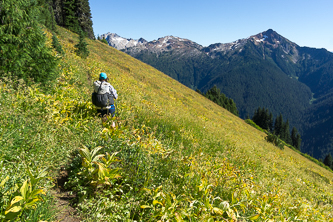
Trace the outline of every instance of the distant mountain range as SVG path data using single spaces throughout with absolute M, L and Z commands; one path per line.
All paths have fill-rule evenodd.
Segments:
M 291 126 L 295 126 L 302 133 L 302 150 L 317 158 L 323 158 L 329 153 L 333 154 L 333 54 L 325 49 L 318 49 L 306 47 L 301 47 L 270 29 L 261 33 L 229 43 L 217 43 L 204 47 L 190 40 L 172 36 L 168 36 L 149 42 L 143 39 L 136 40 L 123 38 L 113 33 L 108 33 L 103 35 L 111 46 L 120 50 L 156 68 L 187 86 L 193 89 L 198 89 L 204 92 L 216 85 L 222 92 L 235 101 L 241 117 L 252 116 L 256 108 L 261 107 L 268 108 L 275 117 L 281 112 L 284 119 L 289 119 Z

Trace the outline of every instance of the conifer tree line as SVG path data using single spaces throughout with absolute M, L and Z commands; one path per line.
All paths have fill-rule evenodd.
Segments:
M 284 122 L 282 114 L 278 115 L 274 122 L 272 113 L 267 109 L 259 107 L 257 110 L 256 109 L 252 118 L 253 122 L 254 122 L 263 129 L 264 129 L 280 137 L 280 139 L 291 145 L 297 149 L 300 150 L 301 142 L 301 137 L 296 128 L 294 126 L 290 134 L 289 124 L 289 120 L 288 119 Z
M 40 24 L 42 24 L 52 31 L 56 31 L 56 24 L 60 26 L 64 27 L 78 34 L 80 34 L 81 29 L 87 38 L 94 39 L 95 38 L 92 26 L 92 17 L 89 2 L 89 0 L 31 0 L 31 5 L 38 5 L 38 15 L 35 17 Z M 9 0 L 5 2 L 11 2 L 15 5 L 17 1 Z
M 46 46 L 46 38 L 42 29 L 41 26 L 42 25 L 52 28 L 54 24 L 50 13 L 50 9 L 45 1 L 29 0 L 0 0 L 0 52 L 1 56 L 0 63 L 0 77 L 16 78 L 23 79 L 27 82 L 31 82 L 32 81 L 45 83 L 50 80 L 54 79 L 57 75 L 56 67 L 57 65 L 57 60 L 52 54 L 52 50 Z
M 91 14 L 89 2 L 88 0 L 51 0 L 53 1 L 48 3 L 53 5 L 52 6 L 56 23 L 60 26 L 62 26 L 76 33 L 80 34 L 81 29 L 88 38 L 93 39 L 95 38 L 92 26 Z
M 88 0 L 83 0 L 69 1 L 65 0 L 59 1 L 53 0 L 0 0 L 0 77 L 24 79 L 27 83 L 32 82 L 37 82 L 46 83 L 57 78 L 58 74 L 57 66 L 58 62 L 58 58 L 52 55 L 52 49 L 46 45 L 46 37 L 44 33 L 43 27 L 53 31 L 52 44 L 53 48 L 60 54 L 64 53 L 55 33 L 56 31 L 56 17 L 53 8 L 54 3 L 59 3 L 58 5 L 63 13 L 63 20 L 68 27 L 71 27 L 80 34 L 79 44 L 76 45 L 76 53 L 80 56 L 84 58 L 89 55 L 84 38 L 86 36 L 94 37 Z
M 78 34 L 80 34 L 81 29 L 87 38 L 94 39 L 95 38 L 92 26 L 92 17 L 89 2 L 89 0 L 32 0 L 30 4 L 33 5 L 38 6 L 38 12 L 35 16 L 38 22 L 53 31 L 56 31 L 56 24 L 60 26 L 64 27 Z M 11 2 L 16 3 L 16 1 L 9 0 L 5 2 Z
M 226 94 L 221 93 L 220 88 L 219 90 L 215 84 L 214 86 L 205 93 L 203 93 L 199 90 L 197 89 L 196 91 L 212 101 L 217 104 L 228 110 L 230 112 L 237 116 L 239 116 L 239 113 L 235 103 L 231 98 L 228 98 L 224 95 Z

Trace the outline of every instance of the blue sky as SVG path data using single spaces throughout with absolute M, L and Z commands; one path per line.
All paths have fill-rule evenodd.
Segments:
M 109 32 L 118 34 L 123 37 L 136 39 L 143 38 L 150 41 L 169 35 L 186 38 L 204 46 L 207 46 L 214 43 L 226 43 L 257 34 L 271 28 L 283 36 L 301 46 L 305 46 L 317 48 L 325 48 L 333 53 L 333 0 L 283 0 L 275 1 L 259 0 L 255 1 L 251 0 L 160 0 L 143 0 L 139 1 L 129 0 L 89 0 L 90 4 L 92 16 L 94 32 L 96 36 Z

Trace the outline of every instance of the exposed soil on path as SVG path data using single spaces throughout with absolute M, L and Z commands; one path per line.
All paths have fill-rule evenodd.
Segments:
M 53 192 L 56 202 L 56 206 L 59 211 L 57 215 L 56 220 L 58 222 L 79 222 L 81 221 L 78 215 L 76 215 L 76 211 L 70 204 L 70 200 L 74 199 L 76 195 L 71 195 L 69 191 L 65 191 L 63 188 L 64 184 L 67 180 L 68 175 L 66 171 L 61 171 L 58 178 L 57 179 L 57 187 Z

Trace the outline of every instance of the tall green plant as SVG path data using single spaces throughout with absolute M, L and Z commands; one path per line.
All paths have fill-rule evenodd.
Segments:
M 36 209 L 38 202 L 42 201 L 41 195 L 45 194 L 44 190 L 38 187 L 40 181 L 46 178 L 46 169 L 43 170 L 34 174 L 27 166 L 27 173 L 30 179 L 25 180 L 19 190 L 17 184 L 6 193 L 10 193 L 10 191 L 15 191 L 11 194 L 15 196 L 10 200 L 9 206 L 8 204 L 3 215 L 0 214 L 6 220 L 22 219 L 21 217 L 24 212 L 28 210 Z M 9 178 L 8 175 L 0 184 L 0 188 L 4 187 L 7 182 Z M 9 194 L 4 194 L 7 195 Z
M 38 23 L 36 18 L 39 12 L 37 0 L 1 0 L 0 21 L 0 44 L 1 56 L 0 65 L 5 76 L 22 78 L 26 80 L 34 79 L 34 81 L 44 83 L 56 77 L 57 76 L 56 67 L 58 63 L 56 59 L 52 54 L 51 48 L 46 45 L 46 38 Z
M 99 185 L 111 185 L 110 181 L 120 177 L 118 173 L 119 169 L 117 168 L 112 169 L 111 164 L 119 160 L 114 156 L 119 152 L 116 152 L 111 155 L 108 153 L 106 153 L 106 157 L 104 154 L 97 154 L 102 147 L 96 147 L 90 151 L 87 147 L 83 146 L 83 148 L 79 148 L 79 152 L 82 158 L 82 164 L 83 170 L 81 174 L 95 187 Z

